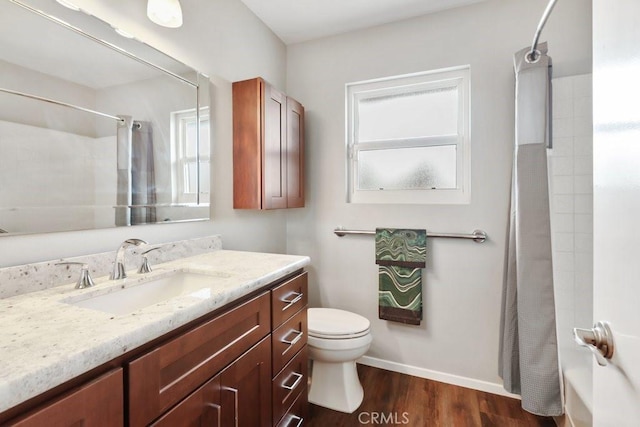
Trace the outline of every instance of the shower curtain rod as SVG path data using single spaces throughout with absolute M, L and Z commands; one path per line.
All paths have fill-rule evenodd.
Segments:
M 474 230 L 472 234 L 450 233 L 440 233 L 428 232 L 426 233 L 427 237 L 447 238 L 462 239 L 466 239 L 473 240 L 477 243 L 484 243 L 487 238 L 487 234 L 481 230 Z M 346 235 L 375 235 L 377 231 L 369 230 L 349 230 L 341 228 L 335 228 L 334 232 L 338 237 L 342 237 Z
M 542 16 L 535 33 L 534 36 L 531 49 L 529 53 L 527 54 L 526 59 L 529 62 L 536 62 L 541 54 L 537 51 L 537 47 L 541 33 L 555 5 L 558 0 L 550 0 Z
M 42 97 L 35 95 L 4 88 L 0 88 L 0 92 L 16 95 L 46 102 L 56 105 L 63 106 L 77 110 L 94 114 L 100 116 L 113 119 L 120 122 L 125 122 L 122 118 L 90 109 L 59 101 L 48 98 Z

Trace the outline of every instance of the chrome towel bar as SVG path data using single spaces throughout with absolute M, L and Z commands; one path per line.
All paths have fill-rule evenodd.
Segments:
M 484 231 L 480 230 L 474 230 L 471 234 L 453 233 L 441 233 L 427 232 L 427 237 L 445 238 L 462 239 L 468 239 L 473 240 L 477 243 L 483 243 L 487 239 L 487 235 Z M 352 230 L 344 229 L 339 227 L 334 230 L 334 232 L 338 237 L 342 237 L 346 235 L 375 235 L 376 232 L 371 230 Z

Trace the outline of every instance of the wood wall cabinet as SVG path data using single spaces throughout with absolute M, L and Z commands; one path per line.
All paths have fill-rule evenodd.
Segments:
M 234 209 L 275 209 L 304 207 L 304 108 L 300 103 L 282 93 L 261 78 L 233 82 L 233 122 L 234 142 L 233 146 L 234 178 Z

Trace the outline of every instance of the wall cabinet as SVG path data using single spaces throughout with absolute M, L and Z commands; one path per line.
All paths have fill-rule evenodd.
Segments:
M 234 176 L 234 209 L 274 209 L 304 207 L 304 108 L 300 103 L 282 93 L 261 78 L 252 79 L 233 83 L 233 122 L 234 142 L 233 146 Z
M 303 272 L 267 288 L 262 293 L 218 314 L 207 316 L 190 327 L 140 351 L 108 364 L 122 366 L 45 404 L 7 424 L 13 426 L 27 427 L 44 425 L 101 427 L 138 426 L 170 427 L 175 426 L 258 427 L 303 425 L 307 409 L 307 273 Z

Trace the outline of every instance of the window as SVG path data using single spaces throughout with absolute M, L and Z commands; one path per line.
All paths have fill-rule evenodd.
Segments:
M 173 150 L 172 161 L 173 199 L 173 203 L 186 204 L 200 203 L 199 195 L 210 193 L 210 151 L 209 112 L 208 108 L 200 108 L 200 140 L 198 144 L 197 131 L 197 117 L 195 109 L 175 112 L 171 113 Z
M 346 84 L 347 122 L 348 186 L 348 201 L 352 203 L 443 203 L 458 204 L 469 203 L 470 171 L 469 127 L 469 66 Z

